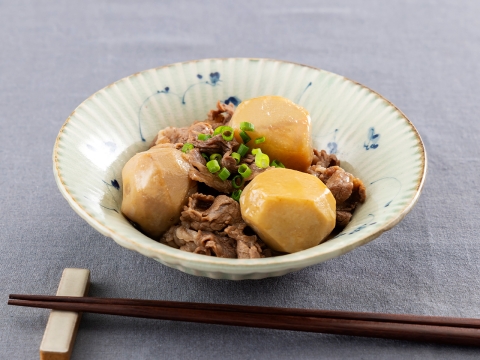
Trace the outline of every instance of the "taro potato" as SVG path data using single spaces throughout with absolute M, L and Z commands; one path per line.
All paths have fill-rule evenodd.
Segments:
M 189 196 L 196 191 L 196 182 L 191 180 L 188 175 L 189 165 L 182 157 L 182 152 L 171 147 L 153 148 L 145 152 L 138 153 L 127 162 L 122 171 L 123 185 L 123 199 L 121 210 L 126 217 L 138 225 L 141 231 L 151 238 L 157 239 L 172 225 L 177 223 L 184 205 L 186 205 Z
M 263 96 L 244 101 L 238 106 L 229 124 L 235 131 L 235 137 L 237 141 L 242 142 L 240 135 L 240 122 L 251 122 L 254 126 L 254 131 L 247 131 L 247 133 L 252 139 L 246 145 L 251 148 L 261 148 L 263 153 L 267 154 L 271 160 L 279 160 L 288 168 L 302 171 L 306 171 L 311 164 L 313 155 L 310 118 L 308 111 L 302 107 L 297 105 L 288 99 L 278 96 Z M 255 143 L 255 139 L 265 136 L 265 142 L 258 144 Z
M 263 241 L 270 247 L 275 250 L 288 253 L 296 252 L 310 248 L 319 244 L 329 235 L 335 226 L 336 212 L 336 201 L 328 188 L 316 176 L 289 169 L 275 168 L 266 171 L 255 177 L 245 188 L 240 197 L 240 205 L 242 217 L 249 226 L 253 228 Z

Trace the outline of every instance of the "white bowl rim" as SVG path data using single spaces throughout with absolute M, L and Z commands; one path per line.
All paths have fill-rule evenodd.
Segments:
M 290 61 L 265 58 L 249 58 L 235 57 L 233 58 L 205 58 L 173 63 L 141 71 L 122 78 L 108 85 L 92 94 L 76 107 L 68 117 L 60 129 L 55 142 L 52 156 L 54 177 L 61 193 L 75 212 L 79 215 L 98 231 L 104 235 L 113 238 L 116 242 L 127 243 L 137 251 L 146 256 L 151 252 L 173 258 L 169 262 L 175 259 L 178 264 L 182 261 L 190 261 L 193 268 L 211 271 L 219 271 L 223 273 L 265 273 L 288 268 L 303 267 L 318 263 L 315 259 L 321 256 L 322 262 L 338 256 L 338 250 L 343 254 L 369 242 L 395 226 L 401 221 L 417 202 L 424 185 L 427 171 L 427 156 L 424 144 L 417 129 L 404 113 L 390 101 L 375 91 L 360 83 L 338 74 L 312 66 Z M 395 217 L 373 232 L 357 238 L 347 249 L 343 246 L 331 247 L 329 251 L 309 254 L 315 247 L 295 253 L 275 257 L 256 259 L 227 259 L 195 254 L 168 247 L 164 244 L 165 249 L 151 248 L 120 234 L 113 229 L 103 224 L 90 214 L 75 200 L 66 187 L 60 173 L 58 159 L 58 149 L 61 137 L 65 128 L 78 109 L 87 101 L 100 92 L 126 79 L 146 72 L 195 62 L 208 61 L 225 61 L 228 60 L 270 61 L 296 65 L 313 69 L 319 71 L 325 71 L 341 77 L 350 82 L 366 89 L 395 109 L 411 128 L 418 142 L 418 148 L 421 154 L 422 170 L 417 180 L 415 193 L 408 201 L 404 208 L 399 211 Z M 161 260 L 161 256 L 156 256 L 155 259 Z M 158 244 L 155 240 L 151 240 Z

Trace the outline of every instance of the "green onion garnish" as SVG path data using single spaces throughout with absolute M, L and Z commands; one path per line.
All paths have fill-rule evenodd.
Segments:
M 189 152 L 188 151 L 193 149 L 194 147 L 194 145 L 190 143 L 185 143 L 182 148 L 181 151 L 185 153 Z
M 285 166 L 281 162 L 277 160 L 273 160 L 271 164 L 271 166 L 278 168 L 285 168 Z
M 205 134 L 201 133 L 203 134 L 199 134 L 198 137 L 198 139 L 204 141 L 209 140 L 207 139 L 211 138 L 211 135 Z
M 232 197 L 234 200 L 238 202 L 240 198 L 242 191 L 243 190 L 238 189 L 236 190 L 232 193 Z
M 260 148 L 254 148 L 256 149 L 252 149 L 252 153 L 253 155 L 262 154 L 262 152 Z
M 224 126 L 220 126 L 215 129 L 213 134 L 214 136 L 219 134 L 221 133 Z
M 212 160 L 208 162 L 207 161 L 206 165 L 208 169 L 211 173 L 214 173 L 220 170 L 220 166 L 217 160 Z
M 268 155 L 261 153 L 257 153 L 255 157 L 255 161 L 256 165 L 260 168 L 267 168 L 269 165 L 269 159 Z
M 265 142 L 265 137 L 263 136 L 264 137 L 260 137 L 255 140 L 255 143 L 258 144 Z
M 222 159 L 222 155 L 218 153 L 213 153 L 215 154 L 210 155 L 210 160 L 215 160 L 220 161 Z
M 201 153 L 202 157 L 208 162 L 210 160 L 207 154 L 203 153 Z
M 232 180 L 232 184 L 235 189 L 239 189 L 240 188 L 244 185 L 245 179 L 240 175 L 236 175 Z M 240 183 L 236 182 L 239 180 L 240 180 Z
M 238 169 L 238 173 L 244 178 L 248 178 L 251 174 L 252 173 L 251 169 L 245 164 L 241 164 Z
M 235 159 L 237 164 L 240 162 L 241 156 L 240 154 L 236 152 L 232 152 L 231 157 Z
M 245 131 L 241 130 L 240 132 L 240 136 L 245 144 L 249 142 L 251 139 L 251 138 Z
M 239 149 L 238 147 L 237 153 L 240 154 L 241 157 L 244 157 L 247 153 L 249 151 L 249 147 L 245 146 L 244 144 L 240 144 Z
M 223 181 L 228 180 L 226 179 L 230 176 L 230 172 L 226 168 L 222 168 L 222 170 L 220 171 L 218 175 Z
M 232 128 L 228 126 L 223 126 L 223 128 L 221 132 L 222 136 L 225 141 L 229 141 L 233 140 L 234 134 L 233 128 Z
M 248 122 L 241 122 L 240 125 L 240 129 L 244 131 L 254 131 L 254 125 L 252 123 Z

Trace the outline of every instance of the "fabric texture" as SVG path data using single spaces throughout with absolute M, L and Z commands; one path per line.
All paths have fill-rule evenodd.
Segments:
M 120 297 L 358 311 L 436 315 L 480 318 L 480 247 L 478 235 L 480 204 L 478 193 L 480 173 L 480 37 L 480 2 L 470 1 L 273 1 L 19 1 L 0 1 L 0 185 L 0 359 L 31 359 L 37 356 L 49 311 L 6 306 L 8 293 L 54 294 L 64 267 L 90 268 L 92 276 L 91 296 Z M 52 151 L 56 135 L 68 115 L 87 97 L 114 81 L 138 71 L 175 62 L 210 57 L 265 57 L 299 62 L 341 74 L 374 89 L 398 106 L 414 122 L 426 145 L 428 157 L 427 180 L 419 202 L 403 222 L 374 241 L 343 256 L 283 277 L 254 281 L 233 282 L 194 277 L 169 268 L 122 247 L 98 233 L 72 211 L 57 189 L 52 172 Z M 472 348 L 353 337 L 152 320 L 85 314 L 82 319 L 72 359 L 368 359 L 477 359 L 480 350 Z

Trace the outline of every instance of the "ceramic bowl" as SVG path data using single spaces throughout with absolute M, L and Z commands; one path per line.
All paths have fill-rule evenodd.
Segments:
M 413 125 L 399 109 L 380 95 L 358 83 L 330 72 L 289 62 L 265 59 L 229 58 L 198 60 L 164 66 L 134 74 L 110 85 L 92 95 L 76 108 L 61 128 L 54 147 L 53 158 L 54 175 L 60 191 L 74 210 L 94 228 L 120 245 L 154 259 L 166 265 L 190 274 L 223 279 L 256 279 L 281 275 L 337 257 L 374 239 L 397 224 L 411 209 L 417 200 L 424 182 L 426 170 L 426 154 L 421 138 Z M 310 249 L 296 253 L 272 258 L 240 260 L 211 257 L 180 251 L 152 240 L 135 229 L 121 214 L 122 190 L 121 172 L 124 165 L 135 153 L 146 150 L 159 129 L 169 126 L 187 126 L 195 120 L 203 120 L 210 109 L 215 107 L 217 100 L 237 104 L 243 100 L 267 94 L 284 96 L 306 108 L 311 114 L 314 146 L 337 155 L 345 169 L 364 181 L 367 192 L 367 201 L 357 208 L 348 226 L 334 238 Z

